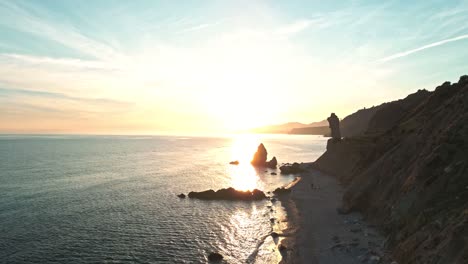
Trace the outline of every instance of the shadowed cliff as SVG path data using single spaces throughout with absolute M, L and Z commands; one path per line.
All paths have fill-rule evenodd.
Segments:
M 436 88 L 434 92 L 421 90 L 404 99 L 380 105 L 368 123 L 368 128 L 357 136 L 345 138 L 339 141 L 329 141 L 326 152 L 314 163 L 315 167 L 338 177 L 346 187 L 342 211 L 347 212 L 355 210 L 361 211 L 372 222 L 379 225 L 388 237 L 387 245 L 399 263 L 468 263 L 468 76 L 462 76 L 458 83 L 452 84 L 447 82 Z

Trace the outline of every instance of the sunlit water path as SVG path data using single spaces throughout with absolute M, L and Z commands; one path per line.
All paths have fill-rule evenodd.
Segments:
M 295 177 L 279 175 L 279 170 L 256 169 L 248 164 L 258 144 L 263 141 L 268 150 L 270 159 L 274 154 L 280 162 L 313 161 L 325 150 L 326 138 L 313 136 L 244 136 L 218 138 L 158 136 L 151 137 L 95 136 L 0 136 L 0 259 L 8 263 L 204 263 L 208 252 L 215 251 L 222 253 L 230 263 L 254 262 L 261 263 L 275 262 L 278 257 L 264 238 L 273 229 L 269 218 L 281 212 L 280 205 L 272 213 L 268 207 L 269 201 L 251 202 L 228 202 L 179 199 L 175 194 L 229 187 L 246 190 L 255 188 L 270 191 L 291 181 Z M 231 160 L 240 160 L 239 166 L 228 165 Z

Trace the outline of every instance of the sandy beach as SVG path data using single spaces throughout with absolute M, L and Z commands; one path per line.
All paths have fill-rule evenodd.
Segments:
M 341 205 L 342 188 L 334 177 L 325 174 L 308 168 L 310 164 L 301 164 L 307 171 L 301 174 L 300 180 L 290 187 L 292 191 L 289 195 L 285 195 L 278 197 L 288 214 L 288 227 L 284 232 L 284 238 L 281 243 L 288 249 L 283 252 L 283 263 L 321 263 L 325 264 L 339 263 L 343 264 L 352 263 L 391 263 L 383 250 L 384 238 L 371 226 L 367 224 L 360 214 L 356 213 L 344 215 L 338 213 L 337 209 Z

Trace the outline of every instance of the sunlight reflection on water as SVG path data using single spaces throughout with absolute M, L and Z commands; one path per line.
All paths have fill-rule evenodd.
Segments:
M 232 161 L 239 161 L 239 165 L 231 166 L 229 173 L 231 177 L 231 186 L 236 189 L 246 191 L 246 190 L 261 189 L 263 186 L 262 182 L 257 172 L 250 162 L 257 148 L 260 143 L 260 138 L 258 135 L 246 134 L 237 136 L 233 140 L 231 150 L 232 150 L 231 157 Z

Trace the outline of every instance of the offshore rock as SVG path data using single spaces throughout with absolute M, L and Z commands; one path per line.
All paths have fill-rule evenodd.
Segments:
M 268 153 L 262 142 L 258 147 L 256 152 L 255 153 L 251 162 L 252 165 L 257 167 L 261 167 L 276 168 L 276 167 L 278 163 L 276 157 L 274 157 L 269 161 L 267 161 L 267 157 Z
M 276 157 L 273 157 L 272 160 L 271 159 L 268 163 L 267 161 L 266 167 L 272 168 L 276 168 L 278 163 Z
M 266 164 L 268 154 L 266 149 L 262 142 L 258 147 L 256 152 L 255 153 L 251 162 L 252 165 L 257 166 L 261 166 L 265 164 Z
M 187 197 L 191 198 L 205 200 L 229 200 L 233 201 L 237 200 L 244 201 L 255 201 L 265 199 L 267 198 L 264 192 L 257 189 L 255 189 L 252 191 L 245 191 L 235 190 L 234 188 L 230 187 L 231 188 L 217 190 L 219 191 L 210 190 L 199 192 L 190 192 Z

